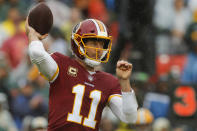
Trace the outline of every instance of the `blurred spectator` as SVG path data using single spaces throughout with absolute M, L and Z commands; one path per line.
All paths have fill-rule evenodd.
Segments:
M 111 32 L 109 32 L 113 39 L 112 40 L 113 46 L 117 43 L 117 39 L 119 35 L 119 23 L 116 21 L 112 21 L 114 22 L 111 22 L 109 26 L 109 31 Z
M 154 52 L 154 46 L 152 32 L 151 28 L 152 26 L 152 17 L 153 1 L 155 0 L 142 0 L 138 1 L 128 0 L 119 0 L 117 7 L 119 8 L 119 12 L 116 13 L 119 23 L 119 31 L 118 29 L 119 34 L 116 46 L 112 49 L 111 58 L 106 69 L 107 72 L 114 73 L 115 69 L 116 62 L 120 59 L 121 54 L 126 50 L 123 49 L 130 47 L 129 58 L 128 60 L 134 64 L 135 65 L 135 71 L 143 71 L 152 74 L 154 70 L 154 58 L 153 60 Z M 129 44 L 131 46 L 126 46 Z
M 34 86 L 29 81 L 25 80 L 21 80 L 19 84 L 20 85 L 21 93 L 21 94 L 17 96 L 13 102 L 14 113 L 14 117 L 16 124 L 17 122 L 17 126 L 20 130 L 22 127 L 22 121 L 24 117 L 28 115 L 35 116 L 41 116 L 46 115 L 48 108 L 46 103 L 40 95 L 40 94 L 34 91 Z
M 168 87 L 169 85 L 167 80 L 160 80 L 156 85 L 156 91 L 154 92 L 150 92 L 146 93 L 144 100 L 143 106 L 148 109 L 153 113 L 155 119 L 157 119 L 159 117 L 167 117 L 170 106 L 170 98 L 167 94 L 169 89 Z
M 22 32 L 20 31 L 24 32 L 25 30 L 24 21 L 21 21 L 21 16 L 18 9 L 14 7 L 12 8 L 10 8 L 8 12 L 8 16 L 7 16 L 6 20 L 0 23 L 0 47 L 1 47 L 3 42 L 8 38 L 13 36 L 13 34 L 14 36 L 16 32 Z
M 105 117 L 104 119 L 103 117 L 100 125 L 100 130 L 103 131 L 113 131 L 114 130 L 114 126 L 111 120 Z
M 7 109 L 4 105 L 5 105 L 9 104 L 7 102 L 7 98 L 5 94 L 1 93 L 0 94 L 0 127 L 7 131 L 17 131 L 17 130 L 16 126 L 11 115 Z
M 61 27 L 65 22 L 69 20 L 71 12 L 69 7 L 59 0 L 49 0 L 51 1 L 47 1 L 47 4 L 50 8 L 52 12 L 54 17 L 54 21 L 52 22 L 54 22 L 54 26 L 59 27 L 57 28 L 61 28 Z
M 56 27 L 53 27 L 50 33 L 50 34 L 52 38 L 52 44 L 50 45 L 49 52 L 54 53 L 54 52 L 58 52 L 62 54 L 66 55 L 70 54 L 68 52 L 68 43 L 65 42 L 63 33 Z
M 197 131 L 195 129 L 183 124 L 181 124 L 176 126 L 171 130 L 174 131 Z
M 187 26 L 191 23 L 191 14 L 186 6 L 185 8 L 184 5 L 184 0 L 174 0 L 174 11 L 173 15 L 174 19 L 172 23 L 172 44 L 171 48 L 173 49 L 173 53 L 177 54 L 178 53 L 184 53 L 185 49 L 184 50 L 185 46 L 183 42 L 183 37 L 186 31 Z
M 41 93 L 39 94 L 43 97 L 44 101 L 48 102 L 49 96 L 49 84 L 47 80 L 42 76 L 41 75 L 38 70 L 37 66 L 36 65 L 32 65 L 34 66 L 29 70 L 28 74 L 27 78 L 28 76 L 28 80 L 32 82 L 35 86 L 35 91 Z
M 185 66 L 183 72 L 181 79 L 181 82 L 187 84 L 191 84 L 191 83 L 195 84 L 197 81 L 197 45 L 194 47 L 196 50 L 195 52 L 190 52 L 187 57 L 187 61 Z
M 154 11 L 154 16 L 153 21 L 155 26 L 160 29 L 170 29 L 171 23 L 173 18 L 172 14 L 173 10 L 173 0 L 157 0 L 155 4 Z M 168 10 L 165 9 L 168 8 Z
M 73 27 L 78 23 L 79 23 L 79 20 L 80 22 L 82 18 L 81 17 L 81 13 L 79 9 L 75 7 L 72 7 L 71 10 L 70 19 L 63 24 L 61 28 L 61 30 L 64 34 L 65 38 L 68 43 L 70 43 L 70 39 Z
M 184 53 L 186 50 L 186 48 L 183 43 L 183 37 L 186 29 L 189 24 L 190 24 L 191 20 L 191 15 L 187 7 L 184 6 L 184 0 L 157 0 L 155 8 L 154 19 L 154 24 L 156 28 L 157 32 L 156 41 L 156 50 L 157 54 L 171 54 Z M 168 8 L 168 10 L 165 9 Z
M 107 24 L 109 20 L 109 18 L 108 13 L 104 4 L 103 0 L 90 0 L 88 10 L 88 17 L 91 18 L 97 19 L 103 21 L 103 23 Z
M 153 131 L 170 131 L 171 129 L 170 121 L 166 118 L 161 118 L 163 117 L 156 119 L 153 124 Z
M 148 109 L 144 108 L 139 108 L 137 114 L 138 115 L 136 123 L 133 125 L 135 129 L 135 131 L 152 131 L 152 125 L 154 118 L 152 114 Z
M 27 11 L 29 7 L 29 5 L 30 7 L 35 0 L 21 0 L 19 1 L 23 1 L 25 6 L 27 7 L 25 11 L 27 15 Z
M 188 5 L 190 9 L 192 12 L 196 10 L 197 8 L 197 1 L 195 0 L 186 0 L 188 1 Z
M 30 131 L 47 131 L 47 127 L 48 123 L 46 118 L 38 116 L 38 117 L 33 118 L 31 125 L 32 130 Z
M 20 26 L 20 19 L 14 26 L 13 24 L 13 29 L 16 31 L 12 33 L 14 33 L 13 36 L 6 40 L 2 45 L 1 49 L 4 53 L 5 52 L 7 58 L 10 65 L 13 69 L 17 67 L 19 65 L 21 61 L 24 57 L 25 56 L 28 43 L 28 40 L 26 35 L 25 32 L 21 31 Z
M 6 95 L 8 102 L 9 110 L 10 108 L 11 104 L 13 97 L 12 99 L 13 95 L 12 92 L 17 86 L 16 87 L 16 82 L 15 80 L 11 78 L 10 69 L 10 68 L 6 59 L 4 53 L 0 52 L 0 92 L 4 93 Z
M 49 96 L 49 84 L 47 80 L 42 77 L 43 76 L 38 75 L 37 79 L 33 82 L 35 83 L 37 88 L 36 87 L 36 91 L 40 93 L 41 96 L 43 97 L 44 101 L 48 102 Z
M 27 4 L 26 3 L 24 0 L 8 0 L 9 2 L 10 7 L 14 7 L 17 8 L 22 16 L 22 17 L 26 16 L 26 12 L 28 8 L 29 5 Z
M 14 7 L 13 7 L 9 9 L 8 14 L 6 20 L 1 23 L 1 25 L 2 27 L 0 28 L 4 29 L 5 33 L 6 33 L 10 36 L 14 35 L 16 31 L 18 31 L 19 30 L 24 32 L 25 31 L 24 22 L 25 21 L 21 21 L 22 19 L 21 15 L 18 9 Z
M 26 115 L 22 122 L 22 130 L 25 131 L 31 131 L 31 127 L 32 119 L 35 117 L 31 116 L 28 115 L 27 117 Z
M 117 130 L 114 131 L 134 131 L 134 130 L 130 128 L 130 125 L 122 122 L 120 122 L 118 127 Z
M 154 8 L 153 21 L 154 25 L 156 28 L 156 37 L 155 41 L 156 45 L 156 54 L 168 54 L 170 53 L 168 47 L 169 47 L 171 42 L 170 41 L 170 31 L 172 26 L 173 16 L 172 17 L 173 11 L 173 0 L 156 0 L 155 6 Z M 167 9 L 169 10 L 166 10 Z
M 3 42 L 4 43 L 0 43 L 1 49 L 1 50 L 5 52 L 6 56 L 11 67 L 14 68 L 19 64 L 24 54 L 25 49 L 24 49 L 27 45 L 27 40 L 26 36 L 24 32 L 24 23 L 25 22 L 21 21 L 21 17 L 17 8 L 11 8 L 9 11 L 7 20 L 2 23 L 1 23 L 0 27 L 2 30 L 2 32 L 0 33 L 7 34 L 5 37 L 5 35 L 1 35 L 4 37 L 9 38 L 5 41 L 4 42 L 5 38 L 0 38 Z
M 0 0 L 0 22 L 4 21 L 6 18 L 9 8 L 9 6 L 6 0 Z
M 197 23 L 195 22 L 193 23 L 192 23 L 189 27 L 187 31 L 186 37 L 187 43 L 190 47 L 190 50 L 188 54 L 187 55 L 187 59 L 181 78 L 181 82 L 184 83 L 188 83 L 186 84 L 192 83 L 196 83 L 197 81 Z
M 81 11 L 83 16 L 81 17 L 85 18 L 88 18 L 88 8 L 90 0 L 74 0 L 74 4 L 76 8 L 77 8 Z
M 30 60 L 30 59 L 26 53 L 27 53 L 27 50 L 25 50 L 24 53 L 24 55 L 21 61 L 18 66 L 11 71 L 11 78 L 17 81 L 18 81 L 22 79 L 27 78 L 28 74 L 30 71 L 33 65 L 32 64 Z
M 109 9 L 107 10 L 111 12 L 115 11 L 115 5 L 116 7 L 115 3 L 116 5 L 116 0 L 105 0 L 106 8 Z
M 74 1 L 72 0 L 73 1 L 69 0 L 61 0 L 61 2 L 65 3 L 67 6 L 72 7 L 74 5 Z

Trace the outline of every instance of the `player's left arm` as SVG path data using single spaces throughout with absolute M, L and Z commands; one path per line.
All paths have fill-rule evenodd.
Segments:
M 136 121 L 137 117 L 137 109 L 138 105 L 136 99 L 135 94 L 131 87 L 130 82 L 130 78 L 132 70 L 132 64 L 129 63 L 125 61 L 118 61 L 117 64 L 116 70 L 116 74 L 119 80 L 120 86 L 121 84 L 122 95 L 121 97 L 117 95 L 113 95 L 115 96 L 111 98 L 109 102 L 109 106 L 114 114 L 119 117 L 121 121 L 128 123 L 133 123 Z

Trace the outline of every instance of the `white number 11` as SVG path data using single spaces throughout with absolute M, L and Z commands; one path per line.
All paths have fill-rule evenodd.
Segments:
M 80 115 L 80 114 L 82 103 L 83 98 L 85 90 L 85 86 L 80 84 L 77 85 L 72 88 L 72 93 L 76 94 L 75 95 L 75 97 L 73 107 L 72 113 L 68 113 L 67 121 L 75 122 L 76 123 L 81 124 L 82 122 L 82 117 L 84 116 Z M 84 118 L 83 125 L 94 129 L 96 125 L 96 121 L 95 119 L 98 105 L 100 101 L 101 97 L 101 91 L 95 90 L 94 90 L 90 92 L 90 96 L 89 97 L 93 100 L 91 101 L 90 110 L 88 115 L 89 116 Z

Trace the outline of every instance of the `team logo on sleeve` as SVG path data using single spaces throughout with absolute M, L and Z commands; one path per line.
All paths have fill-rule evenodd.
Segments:
M 76 77 L 77 75 L 78 69 L 70 66 L 69 65 L 68 72 L 67 71 L 68 75 L 73 76 L 71 77 Z

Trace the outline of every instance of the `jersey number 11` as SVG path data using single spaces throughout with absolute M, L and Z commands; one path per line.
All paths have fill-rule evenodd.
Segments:
M 82 103 L 83 98 L 85 90 L 85 85 L 77 84 L 79 85 L 74 86 L 72 89 L 72 93 L 76 94 L 75 95 L 74 103 L 73 106 L 72 113 L 68 113 L 67 120 L 67 121 L 74 122 L 80 124 L 82 124 L 84 126 L 89 127 L 94 129 L 96 124 L 95 115 L 96 117 L 97 108 L 101 98 L 101 91 L 95 90 L 94 90 L 90 92 L 90 96 L 89 97 L 93 100 L 91 101 L 90 110 L 88 115 L 89 116 L 84 118 L 83 123 L 82 122 L 82 117 L 84 116 L 80 115 L 80 114 Z

